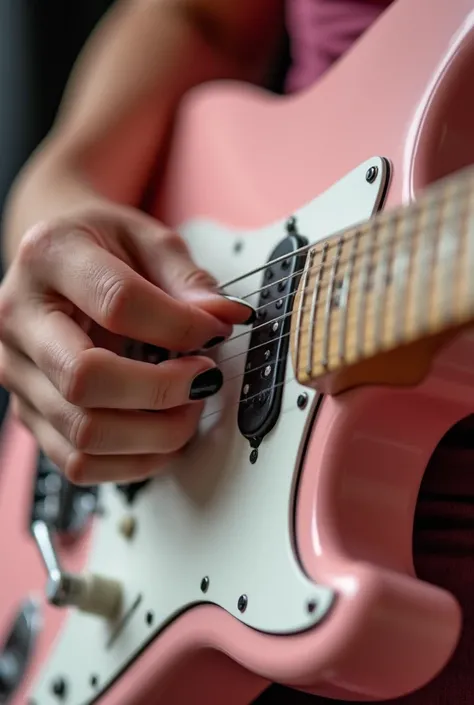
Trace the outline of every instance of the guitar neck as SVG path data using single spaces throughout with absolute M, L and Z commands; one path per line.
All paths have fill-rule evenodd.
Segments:
M 295 302 L 292 320 L 292 356 L 298 381 L 334 393 L 368 382 L 406 384 L 418 382 L 426 373 L 432 356 L 441 343 L 474 320 L 474 222 L 473 213 L 474 171 L 469 169 L 430 188 L 417 202 L 377 216 L 364 225 L 333 236 L 310 250 Z

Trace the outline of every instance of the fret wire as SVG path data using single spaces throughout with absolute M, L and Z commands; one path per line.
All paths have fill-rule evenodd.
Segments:
M 443 260 L 437 277 L 432 277 L 438 282 L 438 293 L 441 298 L 441 320 L 445 320 L 450 308 L 449 303 L 446 310 L 446 303 L 450 297 L 446 295 L 444 283 L 443 267 L 448 267 L 455 253 L 456 247 L 455 243 L 456 237 L 453 238 L 450 228 L 454 219 L 457 226 L 459 226 L 459 222 L 457 214 L 451 213 L 451 204 L 448 198 L 443 202 L 443 206 L 440 213 L 438 246 L 437 259 L 438 264 Z M 457 230 L 455 225 L 455 231 Z
M 404 328 L 405 329 L 407 318 L 407 300 L 411 267 L 414 255 L 413 251 L 417 230 L 416 225 L 419 218 L 419 209 L 414 209 L 411 214 L 411 217 L 404 221 L 402 237 L 401 252 L 396 252 L 394 266 L 393 283 L 395 287 L 394 297 L 396 305 L 395 313 L 394 334 L 394 340 L 399 342 L 402 338 Z
M 436 311 L 436 303 L 435 299 L 436 293 L 436 274 L 439 255 L 440 241 L 444 223 L 446 219 L 446 207 L 449 202 L 446 189 L 437 205 L 438 216 L 432 240 L 431 265 L 431 270 L 429 274 L 429 282 L 426 311 L 426 318 L 428 327 L 430 327 L 432 319 L 432 311 Z
M 408 222 L 416 226 L 416 222 L 413 217 L 417 215 L 419 211 L 419 202 L 416 202 L 404 211 L 400 209 L 390 212 L 389 217 L 393 217 L 394 213 L 402 217 L 404 223 Z M 375 221 L 371 220 L 358 230 L 353 230 L 353 237 L 357 236 L 359 237 L 368 232 L 367 226 L 373 226 Z M 469 185 L 464 179 L 460 184 L 458 182 L 449 185 L 456 186 L 456 191 L 462 191 L 466 192 Z M 357 253 L 354 259 L 354 271 L 357 270 L 356 265 L 358 261 L 364 261 L 364 254 L 367 258 L 367 247 L 365 252 Z M 254 329 L 235 335 L 221 345 L 224 346 L 228 344 L 237 338 L 242 336 L 251 334 Z M 326 242 L 328 249 L 337 244 L 332 237 L 331 240 Z M 311 271 L 307 271 L 306 282 L 309 275 L 316 268 L 311 265 L 306 269 Z M 397 269 L 397 261 L 399 269 L 400 256 L 398 253 L 394 267 Z M 406 228 L 403 228 L 403 239 L 408 240 Z M 301 328 L 302 318 L 297 328 L 297 338 Z M 372 242 L 372 253 L 376 252 L 381 248 L 374 247 Z M 417 233 L 419 228 L 410 228 L 410 233 L 412 229 Z M 406 307 L 401 306 L 396 309 L 406 310 Z M 395 281 L 399 281 L 400 277 L 395 277 Z M 315 247 L 311 252 L 315 253 Z M 300 346 L 298 339 L 298 349 Z M 267 324 L 262 325 L 258 327 L 262 327 Z M 408 280 L 408 277 L 404 279 Z
M 439 203 L 445 196 L 444 190 L 440 199 L 427 201 L 422 210 L 422 216 L 425 221 L 425 226 L 421 230 L 417 243 L 417 264 L 415 268 L 414 327 L 416 331 L 422 332 L 429 324 L 429 291 L 432 269 L 436 252 L 437 235 L 440 227 L 440 210 Z
M 462 257 L 462 252 L 458 251 L 458 259 L 461 265 L 465 262 L 468 269 L 468 274 L 467 278 L 469 299 L 468 300 L 471 306 L 473 316 L 474 308 L 472 305 L 474 303 L 473 290 L 473 284 L 474 278 L 469 276 L 474 266 L 474 230 L 474 226 L 472 214 L 472 203 L 470 198 L 464 200 L 465 206 L 465 219 L 468 223 L 463 227 L 458 228 L 459 235 L 457 239 L 461 242 L 465 240 L 468 247 L 471 246 L 466 257 Z M 224 411 L 230 406 L 238 406 L 242 403 L 258 396 L 258 393 L 243 400 L 239 400 L 231 404 L 204 415 L 201 419 L 206 419 Z M 271 389 L 287 384 L 290 381 L 297 379 L 297 375 L 274 385 L 272 385 Z M 407 241 L 406 235 L 403 239 L 404 246 Z M 358 319 L 357 312 L 353 318 Z M 441 256 L 437 259 L 443 260 Z M 349 263 L 353 260 L 351 256 Z M 414 211 L 413 215 L 418 215 Z M 411 218 L 410 222 L 414 222 Z M 413 232 L 411 228 L 409 232 Z M 407 238 L 411 242 L 411 238 Z
M 347 341 L 346 337 L 347 329 L 348 310 L 350 297 L 350 292 L 355 264 L 358 245 L 361 233 L 357 230 L 352 240 L 352 246 L 347 265 L 346 272 L 344 276 L 343 287 L 341 291 L 340 325 L 339 328 L 339 340 L 338 355 L 340 362 L 345 359 Z
M 354 316 L 348 316 L 348 323 L 353 323 L 354 321 L 357 325 L 360 321 L 360 316 L 358 310 Z M 324 336 L 320 339 L 316 338 L 316 339 L 312 341 L 313 345 L 324 345 Z M 405 232 L 404 244 L 412 242 L 410 235 L 407 236 Z M 367 256 L 362 266 L 361 271 L 366 270 Z M 409 233 L 411 234 L 414 229 L 410 228 Z M 368 248 L 367 247 L 364 254 L 367 255 L 367 252 Z M 371 240 L 372 242 L 373 238 L 372 236 Z M 459 232 L 459 229 L 456 230 Z M 411 222 L 413 223 L 413 219 Z M 373 245 L 373 241 L 371 244 Z M 413 214 L 416 215 L 416 213 Z M 459 235 L 458 238 L 459 241 Z M 317 307 L 320 308 L 320 306 Z
M 359 319 L 356 313 L 349 317 L 348 321 L 349 325 L 353 324 Z M 315 343 L 316 346 L 321 345 L 323 341 L 323 336 L 316 338 Z M 409 343 L 413 339 L 412 337 L 408 338 L 401 342 L 405 343 Z M 472 310 L 473 320 L 474 318 L 474 304 Z M 393 347 L 398 347 L 394 342 Z M 416 335 L 415 339 L 421 336 Z M 306 347 L 304 347 L 303 350 L 306 351 Z M 372 357 L 371 353 L 368 357 Z M 453 324 L 455 322 L 453 318 Z M 326 368 L 325 371 L 329 371 Z M 448 323 L 451 321 L 447 321 Z
M 262 288 L 267 288 L 273 286 L 281 281 L 287 281 L 304 272 L 306 267 L 303 268 L 288 276 L 279 280 L 277 280 L 271 284 Z M 355 231 L 353 236 L 351 238 L 352 243 L 357 236 L 358 240 L 364 232 L 362 229 L 358 231 Z M 255 310 L 259 311 L 272 305 L 272 302 L 268 302 L 256 308 Z M 292 296 L 292 292 L 279 297 L 283 300 Z M 313 274 L 315 269 L 317 273 L 319 269 L 319 265 L 314 265 L 310 273 Z M 347 260 L 341 260 L 339 265 L 348 265 L 349 261 L 349 257 Z M 373 251 L 376 254 L 380 253 L 382 249 L 381 247 L 375 247 Z M 363 254 L 359 253 L 355 259 L 355 263 L 361 260 Z M 331 245 L 338 244 L 334 243 L 326 242 L 327 250 L 331 249 Z M 409 222 L 413 224 L 413 218 L 405 219 L 405 222 Z M 394 244 L 396 246 L 401 244 L 396 237 Z M 399 212 L 393 214 L 396 217 L 401 217 Z M 416 215 L 418 211 L 413 211 L 412 215 Z M 398 254 L 395 262 L 400 259 Z M 321 254 L 321 252 L 317 252 L 314 254 Z M 417 235 L 418 231 L 413 234 Z M 257 291 L 252 293 L 259 293 Z
M 462 234 L 458 245 L 458 255 L 456 259 L 458 273 L 464 258 L 468 263 L 467 278 L 468 282 L 472 282 L 473 278 L 473 269 L 469 268 L 472 263 L 472 251 L 471 254 L 471 263 L 468 258 L 469 252 L 468 250 L 470 242 L 472 247 L 471 239 L 468 235 L 472 232 L 471 207 L 471 194 L 467 192 L 464 195 L 464 206 L 459 215 L 459 228 Z M 462 285 L 462 280 L 461 276 L 456 276 L 453 272 L 453 287 L 457 284 Z M 468 290 L 467 295 L 467 307 L 471 308 L 473 300 Z M 466 243 L 466 256 L 463 258 L 464 242 Z M 462 298 L 462 288 L 459 293 L 460 298 Z M 453 299 L 455 295 L 455 289 L 453 288 Z M 459 310 L 456 315 L 459 316 L 461 312 Z M 453 271 L 456 266 L 453 262 Z M 471 285 L 471 294 L 472 292 L 472 283 Z
M 344 238 L 342 235 L 339 241 L 331 269 L 330 278 L 326 293 L 326 301 L 324 319 L 324 331 L 322 347 L 322 357 L 321 362 L 326 368 L 329 361 L 329 342 L 330 322 L 333 296 L 334 292 L 334 286 L 341 253 L 344 242 Z
M 458 240 L 465 237 L 472 231 L 468 231 L 467 227 L 459 227 L 459 224 L 457 230 L 459 234 Z M 357 311 L 354 316 L 348 316 L 349 323 L 351 323 L 358 318 Z M 462 262 L 466 261 L 466 257 L 462 257 L 461 251 L 458 255 L 458 259 Z M 319 345 L 323 339 L 319 339 L 316 337 L 312 343 Z M 470 206 L 470 202 L 466 202 L 466 198 L 464 201 L 465 207 Z M 443 262 L 444 260 L 441 252 L 439 258 Z M 241 355 L 247 354 L 248 350 L 244 352 L 238 354 Z M 286 333 L 280 337 L 285 337 L 291 333 Z M 219 364 L 222 364 L 226 360 L 221 360 Z M 304 312 L 306 312 L 310 309 L 304 308 Z M 451 277 L 450 281 L 452 282 L 453 278 Z M 474 237 L 472 237 L 471 239 L 474 241 Z M 441 274 L 445 274 L 442 271 Z M 285 315 L 291 315 L 290 313 Z M 298 367 L 296 369 L 300 370 Z M 452 256 L 452 253 L 449 254 Z M 235 357 L 237 356 L 232 356 Z
M 269 323 L 263 323 L 256 327 L 238 334 L 228 339 L 228 340 L 221 344 L 221 348 L 241 337 L 251 335 L 256 330 L 265 328 Z M 362 272 L 363 260 L 362 254 L 363 255 L 367 253 L 362 252 L 355 257 L 354 272 L 355 275 Z M 273 320 L 282 320 L 291 315 L 295 315 L 293 311 L 284 314 Z M 306 313 L 310 311 L 310 307 L 306 307 L 303 312 Z M 362 265 L 360 271 L 356 265 L 360 262 Z M 377 253 L 380 248 L 375 247 L 373 251 Z M 320 311 L 321 307 L 318 303 L 318 310 Z M 317 269 L 316 265 L 314 265 L 312 269 Z M 350 260 L 343 261 L 345 264 Z M 311 270 L 307 273 L 310 274 Z M 232 358 L 226 358 L 227 360 Z M 309 271 L 310 267 L 308 267 Z
M 464 187 L 472 181 L 473 168 L 469 167 L 452 177 L 452 175 L 429 187 L 429 193 L 436 194 L 446 188 L 446 183 L 454 187 L 458 190 Z M 222 290 L 259 272 L 264 270 L 271 265 L 287 259 L 288 255 L 284 255 L 274 260 L 267 262 L 256 268 L 218 285 L 218 290 Z M 330 247 L 335 246 L 337 237 L 341 235 L 348 236 L 353 228 L 349 228 L 338 233 L 334 233 Z M 307 251 L 316 246 L 316 242 L 314 245 L 309 244 L 302 247 L 291 255 L 295 256 Z M 386 214 L 383 212 L 374 215 L 376 221 L 383 223 Z M 412 203 L 408 206 L 398 206 L 396 210 L 405 212 L 413 206 Z M 423 194 L 420 200 L 426 197 Z M 364 229 L 365 225 L 360 227 Z
M 328 248 L 327 246 L 322 249 L 321 256 L 320 265 L 318 268 L 316 281 L 314 286 L 311 304 L 309 335 L 309 341 L 306 370 L 308 375 L 311 374 L 313 363 L 313 339 L 315 336 L 315 328 L 317 316 L 316 317 L 317 312 L 321 282 L 323 274 L 323 270 L 326 264 L 326 260 Z
M 299 370 L 300 362 L 300 340 L 306 293 L 310 273 L 312 269 L 315 256 L 315 250 L 310 250 L 308 257 L 308 262 L 303 275 L 301 294 L 299 303 L 295 337 L 296 337 L 295 343 L 296 349 L 296 369 Z
M 383 240 L 380 262 L 376 270 L 379 276 L 376 276 L 377 284 L 374 284 L 375 309 L 374 318 L 374 344 L 376 349 L 380 348 L 382 340 L 382 331 L 384 319 L 385 307 L 388 284 L 389 268 L 390 256 L 394 240 L 394 236 L 396 231 L 396 217 L 392 217 L 386 225 Z
M 358 300 L 356 340 L 356 353 L 359 357 L 363 355 L 365 324 L 365 310 L 366 306 L 367 290 L 369 282 L 370 269 L 372 264 L 372 258 L 375 247 L 376 239 L 376 227 L 373 223 L 368 232 L 367 245 L 364 253 L 364 257 L 361 272 L 359 279 L 359 295 Z
M 459 188 L 459 183 L 452 183 L 448 184 L 451 188 L 456 187 L 454 196 L 459 196 L 459 192 L 462 191 L 462 202 L 464 206 L 465 213 L 465 217 L 461 219 L 461 214 L 457 208 L 457 211 L 456 226 L 454 234 L 450 233 L 450 237 L 448 238 L 448 242 L 451 242 L 451 247 L 449 248 L 447 253 L 449 257 L 443 256 L 442 249 L 441 247 L 440 250 L 438 259 L 444 262 L 447 260 L 452 264 L 452 246 L 453 242 L 458 245 L 457 260 L 462 265 L 466 260 L 466 265 L 470 274 L 472 270 L 470 261 L 474 256 L 474 248 L 468 246 L 474 243 L 474 236 L 472 216 L 470 192 L 467 191 L 467 187 L 465 182 L 461 183 L 462 188 Z M 467 281 L 469 288 L 467 293 L 471 294 L 474 280 L 471 276 L 467 276 Z M 352 254 L 348 260 L 349 264 L 353 260 L 353 267 L 355 270 L 355 265 L 358 259 L 358 256 Z M 413 226 L 414 222 L 414 219 L 406 216 L 411 214 L 404 214 L 404 222 L 410 222 Z M 469 249 L 465 256 L 463 256 L 462 249 L 463 242 L 466 241 L 466 245 Z M 355 251 L 355 240 L 358 239 L 359 231 L 354 231 L 353 240 L 353 248 Z M 419 214 L 419 210 L 412 208 L 410 209 L 412 217 Z M 451 275 L 450 280 L 451 283 L 460 281 L 461 277 L 457 277 L 455 278 Z M 448 203 L 454 208 L 456 198 L 448 199 Z M 406 242 L 407 236 L 404 228 L 404 234 L 403 241 Z M 464 297 L 468 304 L 471 304 L 472 298 L 468 299 Z M 381 248 L 372 247 L 372 252 L 375 252 L 376 250 Z M 297 358 L 301 347 L 299 343 L 297 353 Z M 454 220 L 450 218 L 445 217 L 445 221 Z M 291 315 L 291 313 L 283 315 L 281 318 Z M 313 342 L 319 343 L 318 339 L 314 339 Z M 446 189 L 442 192 L 447 196 Z M 247 354 L 248 350 L 244 352 L 239 354 Z M 248 330 L 247 335 L 253 332 Z M 327 243 L 329 248 L 332 243 Z M 410 228 L 410 232 L 413 232 L 413 228 Z M 454 316 L 452 316 L 454 323 L 455 321 Z M 307 311 L 305 307 L 303 313 Z M 347 312 L 347 317 L 349 317 L 349 313 Z M 400 211 L 397 212 L 400 216 Z M 356 319 L 358 319 L 356 314 Z
M 395 216 L 406 220 L 410 219 L 409 216 L 415 214 L 420 204 L 419 200 L 404 208 L 400 207 L 386 213 L 379 213 L 356 229 L 351 228 L 343 232 L 345 240 L 367 233 L 374 222 L 374 220 L 378 220 L 381 225 L 386 225 L 389 219 Z M 290 275 L 277 280 L 263 286 L 247 294 L 240 296 L 241 299 L 246 299 L 265 290 L 281 282 L 285 282 L 300 274 L 304 271 L 304 266 Z M 281 256 L 278 261 L 292 257 L 297 255 L 311 247 L 315 250 L 315 254 L 319 254 L 323 250 L 318 250 L 318 242 L 311 246 L 307 246 L 296 251 L 288 255 Z M 323 241 L 323 247 L 327 246 L 328 250 L 337 247 L 338 238 L 336 233 L 328 238 L 326 242 Z M 466 180 L 464 176 L 463 181 L 453 180 L 448 184 L 452 187 L 456 187 L 457 191 L 466 188 Z M 262 305 L 259 309 L 272 304 L 268 303 Z M 219 285 L 219 289 L 224 288 L 224 285 Z M 435 190 L 432 186 L 430 193 Z M 246 276 L 250 276 L 249 272 Z M 234 283 L 230 281 L 228 284 Z

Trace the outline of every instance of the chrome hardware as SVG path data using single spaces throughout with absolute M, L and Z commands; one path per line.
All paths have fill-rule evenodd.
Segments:
M 62 571 L 54 546 L 50 530 L 46 523 L 41 521 L 37 521 L 32 524 L 32 532 L 44 563 L 48 576 L 46 587 L 46 594 L 48 602 L 52 605 L 58 607 L 74 606 L 85 612 L 102 616 L 111 619 L 115 617 L 120 609 L 122 593 L 121 585 L 116 581 L 90 574 L 78 575 Z

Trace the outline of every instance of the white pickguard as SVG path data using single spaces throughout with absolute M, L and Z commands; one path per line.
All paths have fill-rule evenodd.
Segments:
M 249 335 L 243 335 L 221 347 L 220 359 L 235 357 L 221 365 L 226 382 L 220 394 L 207 403 L 199 434 L 168 476 L 153 480 L 138 496 L 130 511 L 114 486 L 104 486 L 101 497 L 106 514 L 96 519 L 88 570 L 121 581 L 125 595 L 124 612 L 131 611 L 125 624 L 114 634 L 116 627 L 101 619 L 71 610 L 32 695 L 40 705 L 57 705 L 57 697 L 50 691 L 54 677 L 63 676 L 68 682 L 68 705 L 82 705 L 91 701 L 124 669 L 149 640 L 184 609 L 205 601 L 217 604 L 250 627 L 269 633 L 286 634 L 314 627 L 327 615 L 336 595 L 324 585 L 316 585 L 304 574 L 293 546 L 294 487 L 307 434 L 311 429 L 317 398 L 316 393 L 299 385 L 288 362 L 281 413 L 277 424 L 260 445 L 256 464 L 249 463 L 250 446 L 237 429 L 237 409 Z M 331 188 L 296 213 L 299 232 L 314 243 L 335 232 L 370 218 L 379 205 L 387 169 L 382 159 L 375 158 L 364 163 Z M 244 236 L 210 221 L 187 222 L 181 231 L 196 258 L 222 282 L 265 264 L 274 246 L 286 236 L 283 221 Z M 228 293 L 243 296 L 261 287 L 261 271 L 229 288 Z M 129 541 L 118 530 L 119 521 L 130 512 L 137 521 L 135 536 Z M 376 182 L 368 184 L 365 177 L 368 167 L 378 166 Z M 236 607 L 241 594 L 248 595 L 248 607 L 242 614 Z M 303 391 L 309 395 L 308 405 L 301 411 L 296 400 Z M 209 576 L 209 591 L 204 595 L 200 588 L 203 577 Z M 154 616 L 153 626 L 147 625 L 145 617 L 150 610 Z M 99 681 L 95 688 L 89 682 L 93 673 Z M 317 604 L 313 612 L 307 610 L 309 600 Z M 242 326 L 233 335 L 246 331 Z

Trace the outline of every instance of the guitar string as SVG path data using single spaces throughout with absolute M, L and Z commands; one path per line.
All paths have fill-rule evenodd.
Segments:
M 251 368 L 243 373 L 240 373 L 233 376 L 225 378 L 223 386 L 227 383 L 235 380 L 244 378 L 245 376 L 257 371 L 265 368 L 268 366 L 272 366 L 281 362 L 285 360 L 288 356 L 288 354 L 282 356 L 270 361 L 270 360 Z M 260 391 L 268 391 L 263 389 Z
M 316 255 L 321 254 L 324 246 L 327 242 L 326 253 L 326 257 L 332 249 L 337 247 L 340 241 L 349 243 L 348 236 L 352 234 L 355 237 L 361 234 L 362 229 L 368 224 L 374 222 L 369 220 L 367 223 L 347 229 L 316 242 L 310 245 L 290 253 L 280 259 L 286 260 L 294 257 L 298 257 L 303 249 L 317 248 L 321 245 L 321 250 L 316 252 Z M 263 285 L 259 288 L 238 298 L 244 300 L 282 283 L 287 282 L 305 271 L 305 265 L 301 269 L 297 270 L 291 274 Z M 401 214 L 399 211 L 392 211 L 387 214 L 387 225 L 399 218 Z M 314 267 L 319 267 L 323 269 L 330 264 L 333 260 L 319 265 L 315 264 Z M 272 266 L 272 263 L 279 260 L 274 260 L 267 263 L 262 269 Z M 267 305 L 271 305 L 271 301 L 259 307 L 262 308 Z M 217 288 L 224 288 L 224 284 Z M 346 263 L 341 260 L 341 264 Z M 241 280 L 237 278 L 235 281 Z M 247 275 L 242 276 L 247 278 Z
M 272 344 L 277 342 L 282 339 L 290 335 L 289 331 L 280 336 L 258 344 L 248 349 L 244 352 L 240 352 L 223 359 L 219 361 L 219 365 L 221 365 L 232 360 L 242 356 L 243 355 L 258 349 Z M 219 346 L 216 346 L 216 348 L 211 349 L 211 351 L 215 349 L 217 350 Z
M 367 247 L 362 251 L 358 252 L 355 257 L 351 257 L 339 260 L 338 269 L 342 268 L 352 261 L 355 265 L 364 259 L 367 254 L 367 250 L 370 250 L 371 259 L 385 246 L 385 241 L 378 237 L 376 242 L 372 248 Z M 264 322 L 257 326 L 233 336 L 227 340 L 214 347 L 213 350 L 221 349 L 232 342 L 246 335 L 251 335 L 253 331 L 258 330 L 273 323 L 280 321 L 292 314 L 292 310 L 275 318 L 268 322 Z M 321 264 L 317 264 L 308 268 L 309 272 L 313 274 L 317 274 L 324 269 L 328 269 L 334 262 L 334 258 Z M 274 304 L 274 300 L 254 309 L 257 313 L 266 307 Z M 418 229 L 415 228 L 411 238 L 411 245 L 419 234 Z M 304 269 L 290 275 L 281 281 L 289 280 L 304 271 Z M 297 293 L 293 291 L 278 298 L 284 300 Z M 325 306 L 325 300 L 317 304 L 317 309 Z M 235 357 L 231 355 L 229 358 L 225 358 L 222 362 Z M 398 239 L 398 234 L 393 242 L 396 243 Z M 451 222 L 458 217 L 454 216 L 450 221 Z M 250 352 L 253 348 L 249 348 L 246 352 Z M 338 244 L 336 241 L 333 246 Z M 271 286 L 278 282 L 274 282 Z
M 242 332 L 220 343 L 212 348 L 213 351 L 220 349 L 240 338 L 248 335 L 252 335 L 253 331 L 259 330 L 276 322 L 282 321 L 293 313 L 293 311 L 289 311 L 285 313 Z M 254 309 L 255 312 L 258 313 L 265 308 L 275 304 L 275 301 L 284 301 L 289 298 L 297 296 L 295 290 L 281 296 Z M 329 260 L 320 265 L 314 265 L 308 268 L 309 272 L 317 274 L 320 271 L 330 267 L 335 260 Z M 352 260 L 350 259 L 341 259 L 338 264 L 338 269 L 348 264 Z M 244 353 L 238 353 L 237 355 L 233 355 L 223 359 L 220 364 L 229 360 L 233 359 L 237 356 Z M 383 245 L 371 249 L 371 253 L 375 254 L 381 249 Z M 292 275 L 288 275 L 287 279 L 291 279 L 305 270 L 300 270 Z M 245 352 L 249 352 L 265 344 L 264 342 L 249 349 Z M 317 305 L 316 310 L 326 304 L 325 301 Z M 363 259 L 362 254 L 365 254 L 365 250 L 360 256 L 361 261 Z M 305 308 L 302 312 L 308 312 Z M 322 277 L 325 277 L 323 272 Z
M 388 212 L 382 211 L 376 212 L 363 223 L 339 230 L 329 236 L 318 242 L 305 245 L 291 253 L 286 254 L 267 262 L 262 265 L 219 285 L 217 289 L 224 289 L 286 259 L 290 256 L 296 256 L 305 252 L 322 243 L 329 238 L 336 241 L 328 244 L 330 248 L 335 247 L 339 238 L 353 231 L 359 230 L 367 226 L 376 221 L 378 226 L 385 219 L 390 220 L 405 214 L 418 215 L 422 209 L 426 207 L 426 199 L 435 195 L 440 191 L 445 198 L 447 194 L 445 179 L 443 181 L 430 187 L 425 194 L 426 197 L 421 201 L 415 201 L 407 205 L 402 204 Z M 471 178 L 466 178 L 464 171 L 454 177 L 448 177 L 450 184 L 454 183 L 456 186 L 455 192 L 450 195 L 458 197 L 462 191 L 467 191 L 472 180 L 473 171 L 468 168 L 467 171 L 471 171 Z M 433 207 L 437 208 L 438 204 Z M 287 234 L 291 234 L 290 230 Z
M 273 384 L 268 390 L 263 390 L 242 400 L 242 399 L 232 403 L 224 405 L 220 408 L 208 413 L 201 417 L 201 420 L 204 420 L 218 414 L 223 412 L 235 406 L 239 406 L 244 403 L 247 403 L 253 399 L 259 397 L 262 391 L 266 391 L 271 392 L 275 389 L 279 387 L 289 383 L 295 380 L 295 377 L 291 377 L 291 378 L 278 383 Z
M 235 335 L 212 348 L 212 351 L 221 350 L 226 346 L 238 339 L 248 335 L 252 335 L 253 332 L 261 329 L 283 320 L 289 316 L 294 312 L 291 310 L 274 318 Z M 332 265 L 335 260 L 327 260 L 321 265 L 314 265 L 308 268 L 309 272 L 316 274 Z M 351 258 L 339 260 L 338 268 L 343 267 L 351 261 Z M 257 313 L 266 307 L 276 303 L 272 301 L 254 309 Z M 295 290 L 278 298 L 283 300 L 296 295 Z M 371 249 L 371 254 L 374 255 L 384 246 L 382 244 Z M 357 261 L 362 261 L 366 251 L 361 253 L 354 259 Z M 234 358 L 236 355 L 232 355 L 221 361 L 221 364 L 226 361 Z M 326 301 L 317 303 L 317 309 L 321 308 Z M 250 348 L 245 352 L 249 352 L 260 346 L 260 344 L 252 348 Z M 289 275 L 288 279 L 297 274 Z M 307 312 L 305 308 L 302 313 Z M 239 352 L 237 355 L 244 354 Z
M 241 398 L 237 401 L 230 404 L 225 404 L 220 408 L 203 416 L 202 420 L 215 415 L 235 406 L 239 406 L 259 397 L 263 393 L 271 393 L 274 389 L 298 379 L 294 376 L 279 383 L 272 384 L 269 388 L 264 388 L 254 394 Z M 277 364 L 288 358 L 288 353 L 286 355 L 275 360 L 251 369 L 237 375 L 225 379 L 222 389 L 231 382 L 244 377 L 248 374 L 262 368 L 266 367 L 267 364 Z M 314 342 L 316 345 L 322 342 L 323 338 L 316 338 Z M 309 346 L 308 345 L 301 349 L 303 353 L 308 350 Z M 291 334 L 289 332 L 280 337 L 282 338 Z M 238 355 L 246 354 L 247 351 Z
M 271 393 L 274 389 L 289 383 L 297 379 L 294 375 L 293 377 L 283 380 L 282 382 L 271 385 L 268 389 L 264 389 L 252 395 L 241 398 L 237 401 L 232 404 L 228 404 L 203 416 L 202 420 L 206 419 L 222 412 L 231 407 L 235 406 L 239 407 L 241 404 L 250 402 L 251 400 L 259 397 L 263 393 Z M 242 335 L 250 335 L 253 331 L 257 329 L 265 326 L 269 326 L 276 321 L 285 318 L 289 315 L 293 315 L 293 311 L 285 313 L 284 315 L 263 324 L 246 332 L 228 340 L 221 344 L 222 346 L 229 343 Z M 271 344 L 271 342 L 276 342 L 286 336 L 291 334 L 288 332 L 271 341 L 267 341 L 247 350 L 225 359 L 218 364 L 220 364 L 245 354 L 258 347 L 261 347 L 265 345 Z M 262 367 L 266 367 L 265 363 L 264 365 L 252 369 L 228 379 L 225 381 L 223 386 L 228 383 L 246 375 L 253 371 L 260 369 Z M 420 215 L 420 209 L 416 207 L 412 209 L 411 215 L 414 219 Z M 339 243 L 340 237 L 338 240 L 337 235 L 334 239 L 334 242 L 329 244 L 329 247 L 336 247 Z M 419 234 L 416 229 L 414 233 L 412 230 L 410 241 L 411 246 L 415 237 Z M 264 266 L 259 269 L 253 271 L 251 274 L 255 273 L 271 265 L 267 262 Z M 376 250 L 382 247 L 383 243 L 379 247 L 375 247 L 371 249 L 372 257 Z M 316 267 L 320 270 L 327 266 L 327 260 L 325 263 Z M 362 252 L 354 258 L 350 258 L 355 261 L 362 256 Z M 269 364 L 276 364 L 282 360 L 278 359 Z M 297 275 L 296 271 L 286 279 L 293 277 Z M 287 297 L 295 294 L 295 292 L 291 292 L 285 296 Z M 273 286 L 278 282 L 273 282 L 266 286 Z M 306 249 L 317 246 L 313 244 L 305 248 Z M 260 308 L 263 308 L 267 305 L 269 305 L 274 302 L 269 302 Z M 395 218 L 400 214 L 396 210 L 395 214 Z M 241 279 L 245 277 L 242 277 L 232 281 L 232 283 Z M 308 309 L 304 307 L 303 312 L 308 312 Z M 297 252 L 289 254 L 291 256 L 295 256 Z M 279 259 L 288 259 L 288 256 L 286 256 Z M 321 342 L 316 338 L 313 342 Z M 284 359 L 288 357 L 288 353 L 282 358 Z M 343 263 L 338 264 L 344 264 L 348 262 L 346 261 Z M 364 255 L 366 254 L 364 250 Z M 220 346 L 216 346 L 216 347 L 222 347 Z M 358 232 L 357 230 L 354 232 Z M 342 237 L 344 236 L 342 233 Z M 313 267 L 309 269 L 313 269 Z
M 251 373 L 265 368 L 269 365 L 275 365 L 288 358 L 288 353 L 283 356 L 275 360 L 263 362 L 264 363 L 238 374 L 228 378 L 224 382 L 224 386 L 230 382 L 240 378 L 242 378 Z M 246 354 L 258 347 L 262 347 L 266 345 L 270 345 L 290 335 L 289 331 L 278 337 L 262 343 L 254 347 L 219 362 L 220 365 L 229 360 Z M 258 397 L 261 393 L 270 392 L 276 386 L 274 385 L 266 389 L 263 389 L 254 395 L 248 396 L 239 400 L 238 404 L 242 403 L 246 403 L 255 397 Z M 315 337 L 313 344 L 317 345 L 322 342 L 323 338 Z M 309 344 L 301 349 L 303 353 L 309 348 Z M 353 315 L 348 320 L 348 322 L 355 320 Z M 311 309 L 305 308 L 304 311 L 307 312 Z M 291 315 L 292 312 L 289 312 L 285 315 Z M 357 312 L 355 318 L 357 318 Z M 270 325 L 269 323 L 264 325 Z
M 217 345 L 213 349 L 222 348 L 238 339 L 247 335 L 251 335 L 255 331 L 267 326 L 271 323 L 275 323 L 284 319 L 288 316 L 292 314 L 292 310 L 273 319 L 269 322 L 264 322 L 240 333 Z M 328 264 L 332 264 L 334 260 L 330 260 L 321 265 L 314 265 L 308 268 L 309 272 L 316 274 L 328 267 Z M 347 264 L 351 260 L 346 259 L 339 262 L 339 267 Z M 381 248 L 379 247 L 374 247 L 371 251 L 373 255 Z M 360 253 L 356 258 L 356 260 L 363 259 L 362 255 L 365 254 L 365 250 L 364 253 Z M 264 306 L 254 309 L 257 313 Z M 297 292 L 292 292 L 286 295 L 287 297 L 296 293 Z M 265 305 L 269 305 L 275 302 L 269 302 Z

